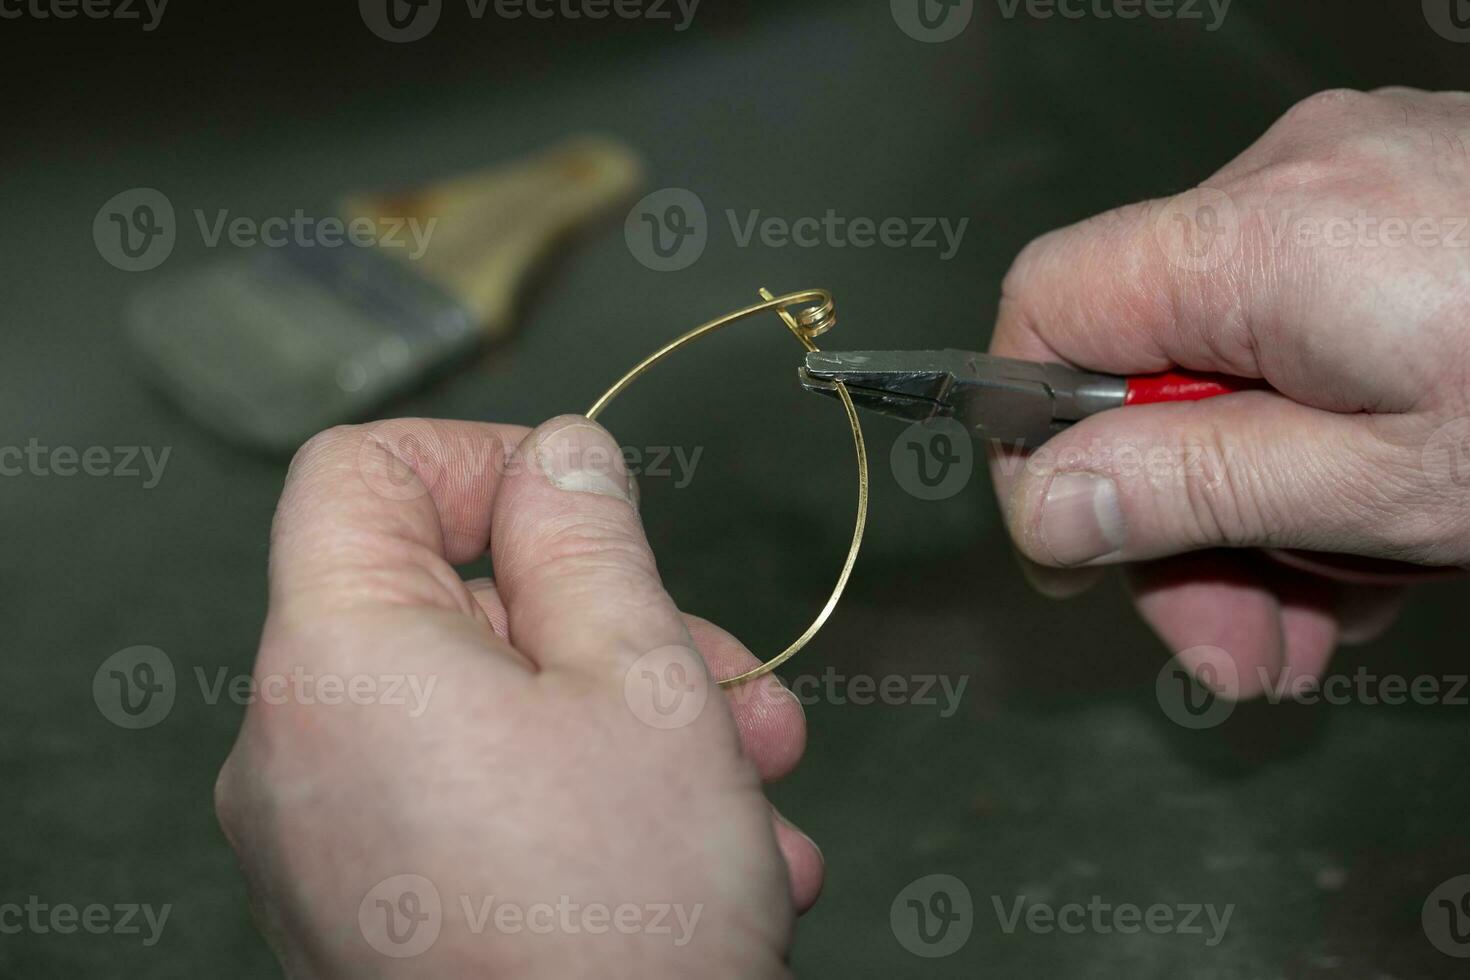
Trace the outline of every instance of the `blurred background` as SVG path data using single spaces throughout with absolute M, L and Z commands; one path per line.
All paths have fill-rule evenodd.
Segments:
M 630 364 L 671 336 L 773 289 L 830 288 L 841 314 L 832 348 L 977 347 L 987 340 L 1004 270 L 1029 238 L 1119 204 L 1180 191 L 1207 178 L 1302 97 L 1329 86 L 1464 87 L 1463 2 L 1185 2 L 1168 17 L 1039 17 L 1001 0 L 964 2 L 927 27 L 903 1 L 644 3 L 639 17 L 571 18 L 564 0 L 550 19 L 508 18 L 447 0 L 422 38 L 386 40 L 369 4 L 171 4 L 61 19 L 52 0 L 1 3 L 0 211 L 7 229 L 0 277 L 2 442 L 39 458 L 0 480 L 6 702 L 0 712 L 0 902 L 172 906 L 159 935 L 0 933 L 0 976 L 256 977 L 280 972 L 250 922 L 242 882 L 212 814 L 211 787 L 245 708 L 209 687 L 249 673 L 263 616 L 266 533 L 289 453 L 263 452 L 196 422 L 131 340 L 127 309 L 140 290 L 250 250 L 206 241 L 194 217 L 327 215 L 347 193 L 415 188 L 526 158 L 575 134 L 596 133 L 632 148 L 644 162 L 638 187 L 558 247 L 525 279 L 506 334 L 372 412 L 533 423 L 586 406 Z M 1202 727 L 1180 723 L 1155 692 L 1169 653 L 1136 621 L 1118 581 L 1062 606 L 1030 593 L 1014 566 L 987 482 L 976 473 L 940 500 L 921 499 L 891 452 L 901 426 L 866 420 L 875 479 L 868 539 L 844 604 L 785 676 L 807 703 L 812 745 L 802 769 L 773 791 L 777 804 L 825 849 L 826 895 L 800 925 L 793 961 L 798 975 L 982 977 L 1462 977 L 1470 938 L 1438 934 L 1420 917 L 1430 893 L 1470 868 L 1464 777 L 1470 730 L 1460 704 L 1244 705 Z M 630 390 L 603 419 L 627 445 L 699 453 L 693 469 L 643 475 L 644 516 L 673 596 L 768 656 L 799 632 L 826 596 L 852 526 L 851 443 L 837 407 L 796 387 L 798 349 L 773 317 L 712 338 Z M 1334 668 L 1452 679 L 1464 670 L 1462 584 L 1423 588 L 1401 624 L 1374 645 L 1341 653 Z M 1090 902 L 1233 907 L 1224 936 L 1187 933 L 1006 930 L 996 908 Z M 157 190 L 177 216 L 171 251 L 153 267 L 130 272 L 93 233 L 110 199 L 142 187 Z M 935 226 L 939 247 L 776 243 L 740 234 L 750 221 L 828 214 Z M 161 651 L 173 672 L 171 707 L 137 728 L 93 685 L 111 656 L 142 646 Z M 639 197 L 685 190 L 703 207 L 702 250 L 664 262 L 637 241 Z M 934 943 L 902 915 L 907 896 L 933 900 L 934 874 L 972 920 Z M 902 696 L 880 699 L 860 679 L 898 678 Z M 952 250 L 936 229 L 968 221 Z

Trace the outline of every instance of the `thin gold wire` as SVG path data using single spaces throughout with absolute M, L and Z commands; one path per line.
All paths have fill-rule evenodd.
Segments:
M 812 339 L 835 326 L 835 305 L 829 292 L 818 289 L 801 291 L 775 297 L 763 287 L 760 291 L 763 302 L 737 310 L 703 324 L 674 339 L 645 358 L 614 383 L 585 414 L 593 421 L 618 395 L 653 366 L 674 352 L 700 338 L 740 320 L 774 309 L 805 350 L 812 352 L 818 350 Z M 765 675 L 800 651 L 819 631 L 833 612 L 845 589 L 859 552 L 866 524 L 869 490 L 868 461 L 858 414 L 844 384 L 836 381 L 835 388 L 846 413 L 854 443 L 858 476 L 857 510 L 853 535 L 841 571 L 825 604 L 805 631 L 780 653 L 756 667 L 720 682 L 721 687 L 730 687 Z M 787 307 L 803 305 L 794 317 Z

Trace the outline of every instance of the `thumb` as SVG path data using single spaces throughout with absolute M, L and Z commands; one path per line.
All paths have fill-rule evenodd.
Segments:
M 1411 419 L 1339 414 L 1301 405 L 1272 392 L 1246 392 L 1193 403 L 1136 406 L 1095 415 L 1055 437 L 1028 456 L 1006 455 L 995 460 L 1011 533 L 1024 555 L 1040 564 L 1061 567 L 1145 560 L 1206 548 L 1270 546 L 1432 561 L 1439 537 L 1420 509 L 1405 504 L 1423 478 L 1411 433 L 1392 441 L 1377 430 L 1414 425 Z
M 581 416 L 562 416 L 541 425 L 529 434 L 513 456 L 496 498 L 491 537 L 491 554 L 498 588 L 507 610 L 509 636 L 515 647 L 544 669 L 561 668 L 620 676 L 637 659 L 651 651 L 687 651 L 688 663 L 680 665 L 707 684 L 703 663 L 694 653 L 685 621 L 662 585 L 636 509 L 636 491 L 625 466 L 619 444 L 603 429 Z

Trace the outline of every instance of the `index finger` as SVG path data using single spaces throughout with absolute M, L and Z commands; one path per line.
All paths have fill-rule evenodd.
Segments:
M 1255 333 L 1275 319 L 1274 287 L 1280 281 L 1281 250 L 1258 249 L 1234 202 L 1223 191 L 1201 188 L 1176 197 L 1126 206 L 1039 237 L 1021 252 L 1005 278 L 991 351 L 1006 356 L 1071 363 L 1093 370 L 1122 374 L 1148 374 L 1175 367 L 1261 378 L 1263 369 Z
M 273 524 L 270 569 L 272 608 L 340 609 L 370 604 L 430 605 L 474 613 L 473 603 L 452 566 L 475 559 L 488 550 L 492 505 L 509 457 L 529 429 L 522 426 L 422 419 L 400 419 L 330 429 L 309 440 L 293 458 Z

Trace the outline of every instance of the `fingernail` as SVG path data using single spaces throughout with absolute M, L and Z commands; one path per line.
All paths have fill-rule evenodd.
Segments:
M 773 811 L 777 819 L 789 829 L 810 843 L 813 849 L 816 853 L 821 863 L 825 866 L 825 857 L 820 847 L 813 838 L 778 811 Z
M 1111 479 L 1091 473 L 1073 472 L 1060 474 L 1054 477 L 1043 502 L 1039 530 L 1042 545 L 1056 563 L 1065 566 L 1078 565 L 1117 555 L 1124 542 L 1125 526 L 1116 486 Z
M 736 686 L 728 692 L 738 698 L 742 688 L 752 688 L 759 692 L 759 696 L 766 703 L 774 707 L 781 701 L 790 700 L 796 705 L 796 710 L 804 716 L 805 708 L 800 699 L 781 679 L 773 673 L 759 679 L 765 683 L 760 682 Z
M 630 480 L 623 465 L 621 449 L 604 430 L 587 422 L 572 422 L 541 434 L 534 449 L 537 464 L 551 485 L 559 489 L 614 497 L 634 505 L 634 496 Z
M 635 510 L 641 510 L 641 488 L 637 477 L 630 472 L 627 477 L 627 484 L 629 491 L 630 500 Z

